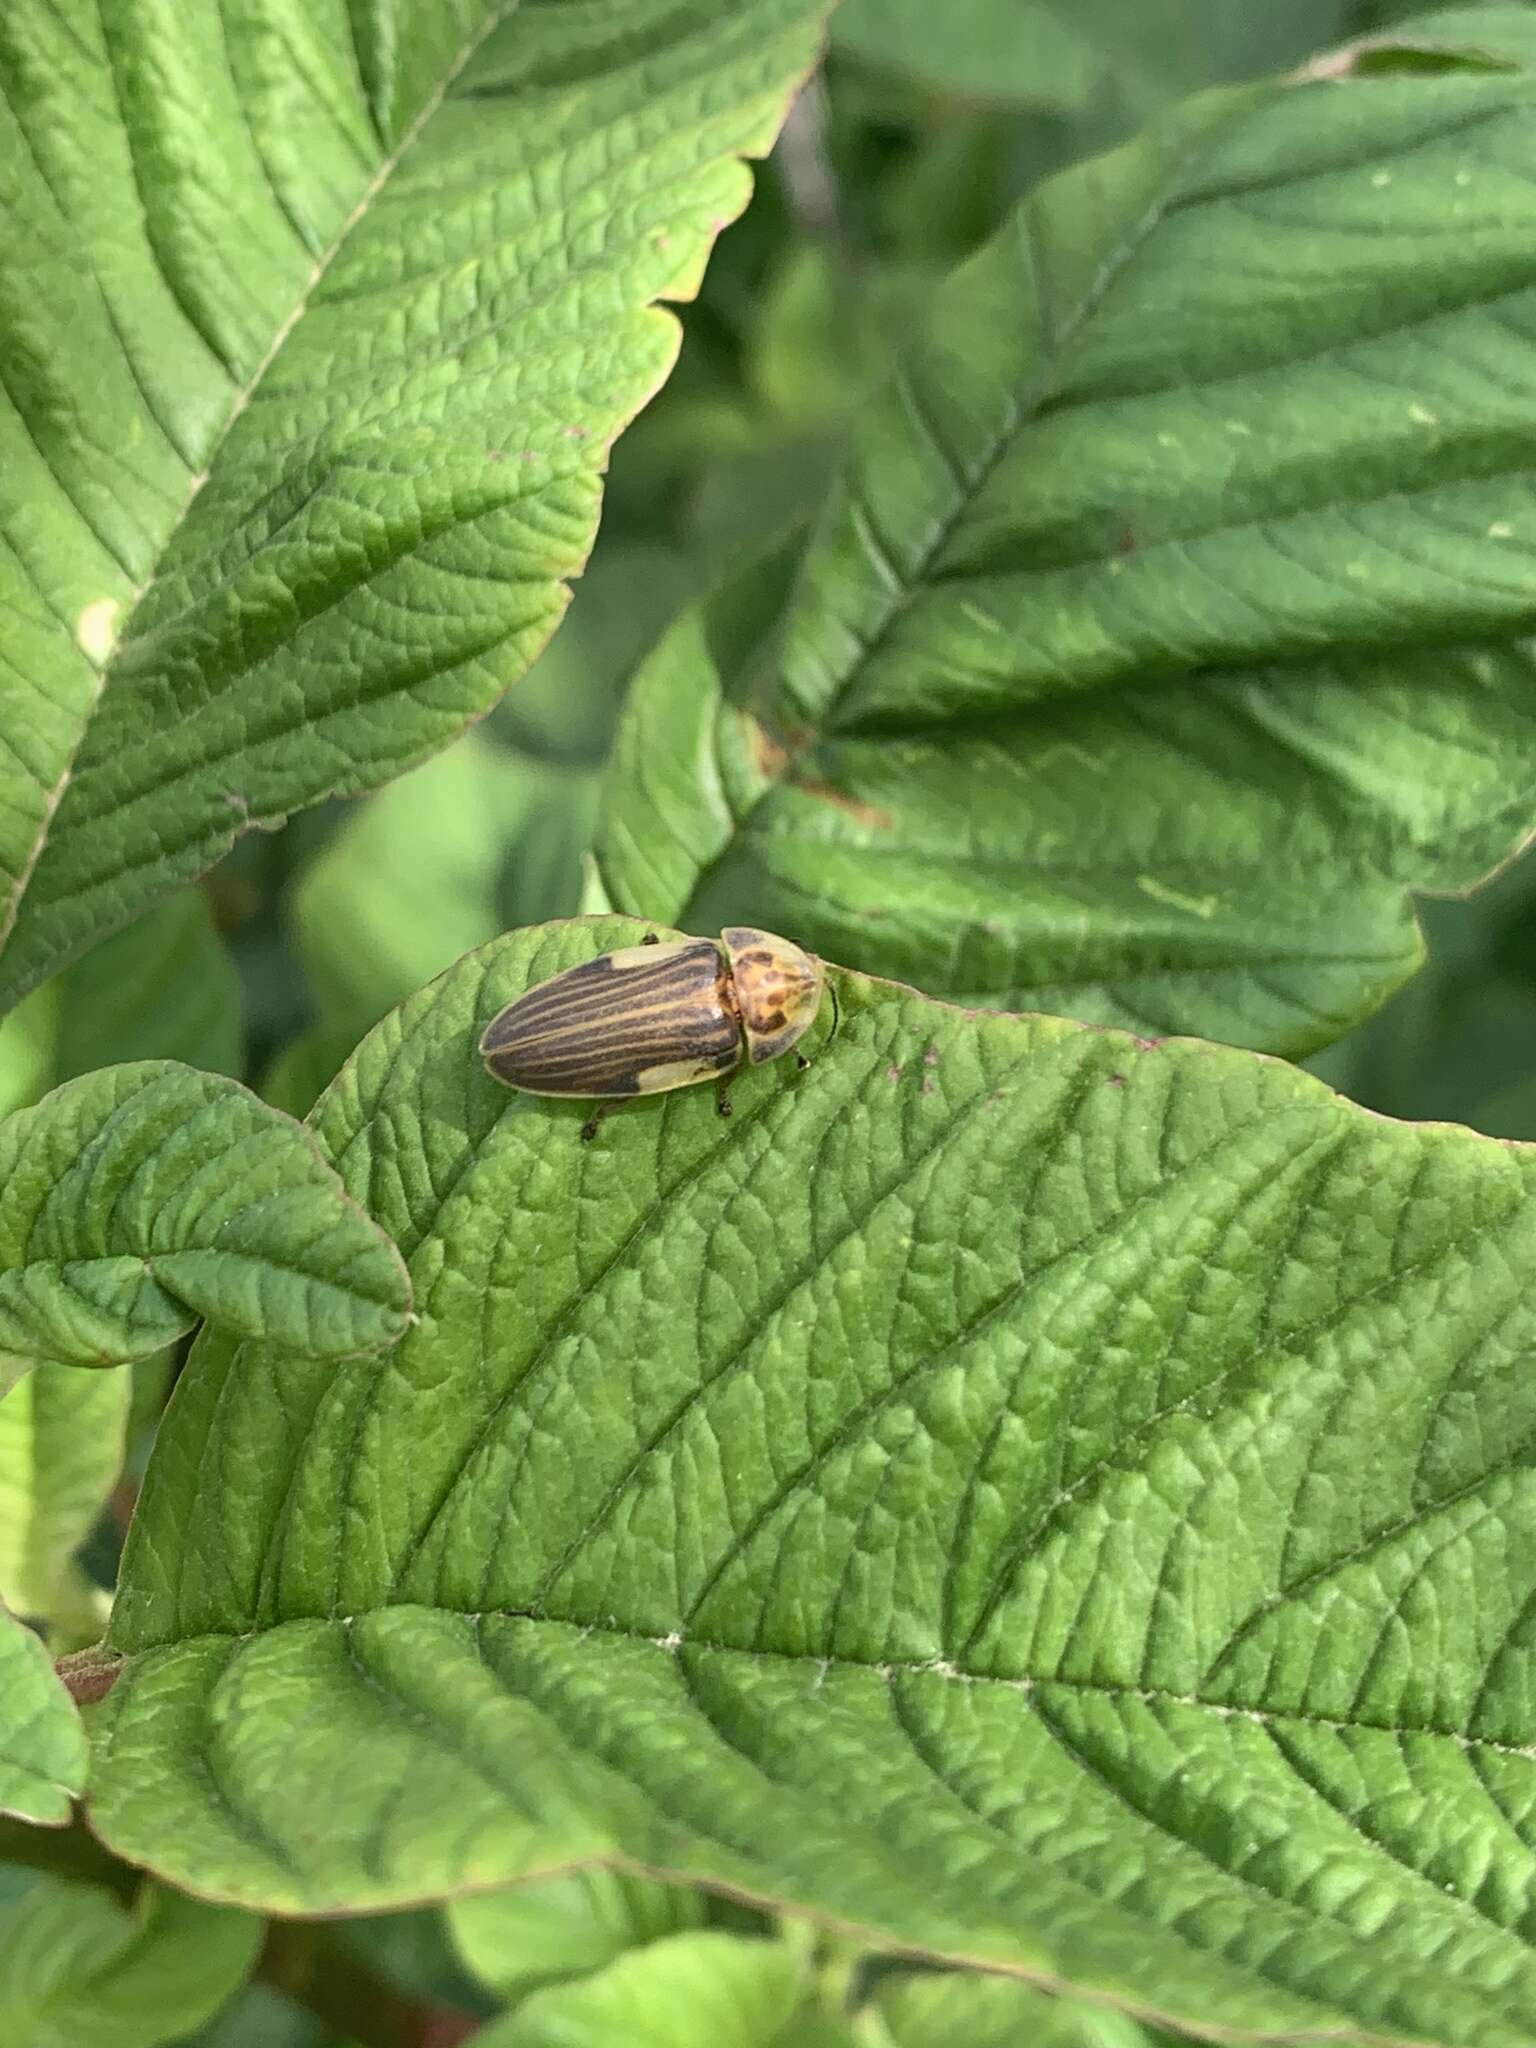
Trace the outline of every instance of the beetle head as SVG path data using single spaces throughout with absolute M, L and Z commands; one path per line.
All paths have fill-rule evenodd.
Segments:
M 755 928 L 729 927 L 722 934 L 750 1063 L 758 1065 L 792 1048 L 809 1028 L 819 1012 L 824 980 L 822 964 L 790 941 Z

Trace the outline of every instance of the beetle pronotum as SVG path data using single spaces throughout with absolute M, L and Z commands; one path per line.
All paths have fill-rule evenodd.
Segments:
M 510 1087 L 532 1095 L 612 1099 L 661 1092 L 709 1080 L 718 1081 L 720 1114 L 731 1113 L 723 1080 L 743 1063 L 760 1064 L 795 1047 L 818 1015 L 825 981 L 821 961 L 784 939 L 752 927 L 726 927 L 718 942 L 700 937 L 662 943 L 655 936 L 571 967 L 527 991 L 493 1017 L 479 1043 L 490 1073 Z M 590 1139 L 610 1103 L 607 1099 L 581 1132 Z

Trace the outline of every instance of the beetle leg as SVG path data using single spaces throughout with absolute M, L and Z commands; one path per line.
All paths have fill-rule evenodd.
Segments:
M 722 1117 L 729 1117 L 733 1112 L 732 1105 L 726 1083 L 720 1083 L 717 1092 L 717 1112 Z
M 811 1064 L 810 1060 L 802 1054 L 796 1053 L 796 1060 L 797 1070 L 802 1072 L 808 1069 Z
M 659 935 L 654 932 L 649 932 L 641 939 L 640 943 L 647 946 L 659 944 Z
M 613 1106 L 611 1102 L 603 1101 L 596 1109 L 580 1129 L 580 1139 L 583 1144 L 593 1142 L 603 1121 Z

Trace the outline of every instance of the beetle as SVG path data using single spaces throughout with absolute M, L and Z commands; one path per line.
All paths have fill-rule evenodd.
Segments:
M 580 1134 L 590 1141 L 613 1099 L 667 1091 L 713 1079 L 719 1084 L 717 1105 L 722 1116 L 731 1114 L 725 1079 L 745 1063 L 759 1065 L 794 1048 L 818 1015 L 826 979 L 819 959 L 779 936 L 751 927 L 725 927 L 719 939 L 691 938 L 662 943 L 656 935 L 571 967 L 526 991 L 491 1019 L 478 1046 L 493 1077 L 519 1092 L 554 1097 L 605 1099 Z

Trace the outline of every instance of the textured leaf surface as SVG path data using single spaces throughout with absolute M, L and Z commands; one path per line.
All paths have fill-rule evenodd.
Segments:
M 362 10 L 301 0 L 161 0 L 103 11 L 91 0 L 14 0 L 0 20 L 0 199 L 11 231 L 0 306 L 0 464 L 9 485 L 0 533 L 0 594 L 7 620 L 0 714 L 9 749 L 0 771 L 0 994 L 10 999 L 172 885 L 207 868 L 238 832 L 332 793 L 370 788 L 440 747 L 522 672 L 552 627 L 591 541 L 607 444 L 668 373 L 677 327 L 649 302 L 693 292 L 712 236 L 748 197 L 742 154 L 762 153 L 815 49 L 821 0 L 571 0 L 561 6 L 391 0 Z
M 0 1914 L 0 2036 L 10 2048 L 160 2048 L 202 2023 L 240 1987 L 255 1961 L 263 1928 L 259 1918 L 207 1905 L 148 1886 L 131 1913 L 105 1892 L 83 1885 L 45 1879 Z
M 603 1967 L 634 1947 L 699 1926 L 706 1906 L 700 1893 L 597 1869 L 542 1883 L 474 1895 L 452 1902 L 447 1910 L 452 1936 L 465 1963 L 482 1982 L 507 2001 L 548 1980 L 582 1975 Z
M 309 1133 L 232 1082 L 167 1062 L 143 1062 L 82 1077 L 0 1123 L 0 1352 L 30 1361 L 100 1366 L 145 1356 L 185 1334 L 200 1316 L 247 1335 L 278 1337 L 321 1359 L 372 1351 L 395 1340 L 405 1323 L 411 1297 L 398 1253 L 383 1232 L 345 1194 Z
M 583 1982 L 538 1991 L 512 2014 L 484 2029 L 476 2038 L 486 2048 L 611 2048 L 620 2040 L 629 2048 L 792 2048 L 791 2026 L 798 1989 L 796 1960 L 785 1944 L 696 1930 L 674 1935 L 622 1956 Z
M 1054 1020 L 963 1014 L 895 986 L 841 974 L 842 1027 L 803 1075 L 769 1066 L 740 1080 L 730 1121 L 698 1090 L 629 1105 L 582 1146 L 583 1107 L 500 1092 L 474 1058 L 478 1029 L 515 992 L 638 931 L 602 918 L 509 935 L 388 1017 L 359 1050 L 317 1114 L 320 1140 L 411 1261 L 420 1321 L 385 1359 L 332 1367 L 205 1336 L 180 1381 L 145 1481 L 109 1641 L 127 1660 L 98 1722 L 93 1822 L 119 1851 L 235 1899 L 316 1909 L 383 1904 L 611 1859 L 829 1914 L 880 1939 L 1031 1970 L 1192 2023 L 1294 2033 L 1342 2027 L 1476 2048 L 1524 2048 L 1536 2027 L 1536 1962 L 1527 1945 L 1532 1718 L 1535 1161 L 1517 1147 L 1370 1118 L 1288 1067 L 1208 1045 L 1139 1043 Z
M 87 1762 L 86 1740 L 76 1708 L 57 1676 L 42 1640 L 0 1608 L 0 1811 L 43 1825 L 61 1825 L 68 1819 L 71 1799 L 84 1790 Z M 0 1932 L 0 1968 L 3 1972 L 4 1936 Z M 4 2008 L 4 1990 L 0 1987 L 0 2013 Z
M 600 870 L 613 906 L 701 931 L 744 917 L 794 934 L 831 958 L 911 979 L 937 994 L 1300 1053 L 1337 1035 L 1409 974 L 1422 953 L 1408 892 L 1466 887 L 1526 837 L 1536 812 L 1536 730 L 1529 637 L 1536 609 L 1529 461 L 1536 435 L 1536 190 L 1523 156 L 1536 102 L 1531 69 L 1451 71 L 1260 89 L 1200 99 L 1139 143 L 1051 183 L 941 293 L 928 331 L 862 421 L 846 476 L 799 565 L 757 566 L 672 630 L 643 669 L 601 808 Z M 1526 65 L 1536 49 L 1525 9 L 1483 10 L 1478 41 Z
M 0 1599 L 27 1618 L 48 1618 L 71 1595 L 70 1570 L 74 1553 L 90 1531 L 121 1468 L 132 1387 L 131 1374 L 82 1373 L 61 1365 L 43 1364 L 0 1400 Z

